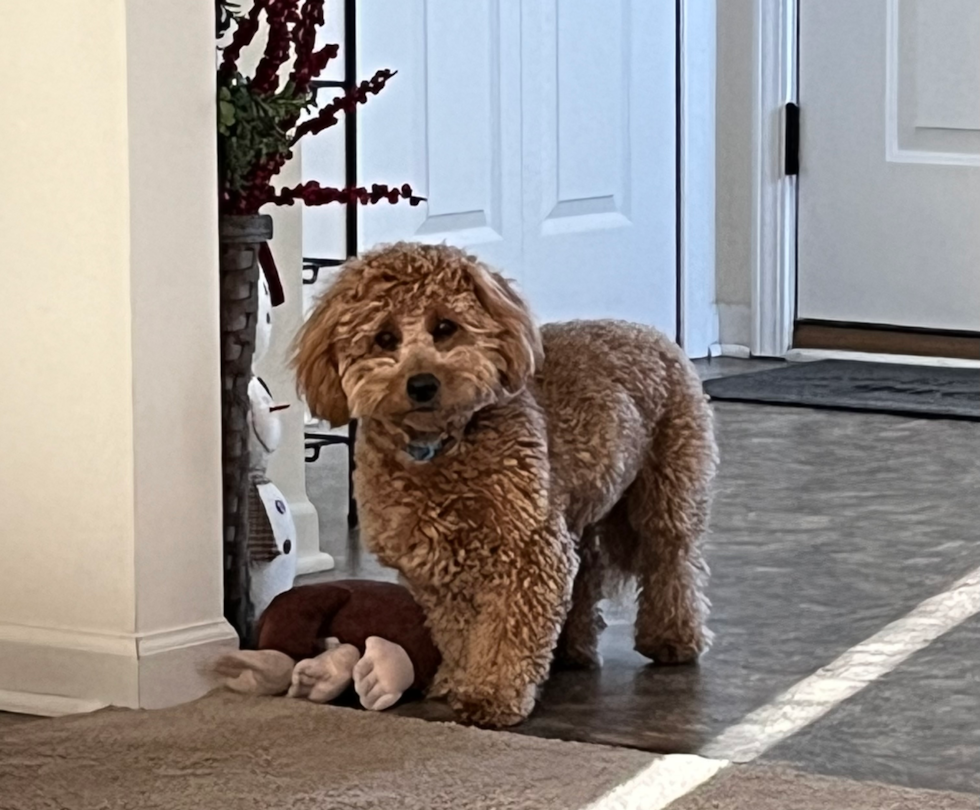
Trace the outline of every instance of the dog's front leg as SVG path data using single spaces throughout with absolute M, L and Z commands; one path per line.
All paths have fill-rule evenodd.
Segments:
M 537 531 L 522 544 L 521 554 L 504 570 L 498 570 L 486 580 L 476 596 L 477 611 L 466 633 L 465 665 L 452 687 L 451 704 L 463 721 L 486 727 L 503 727 L 515 725 L 526 719 L 534 707 L 537 689 L 547 678 L 557 641 L 570 604 L 572 587 L 577 567 L 577 558 L 562 521 L 557 520 L 552 528 Z
M 469 604 L 451 600 L 445 603 L 434 603 L 426 607 L 430 627 L 434 641 L 441 654 L 442 662 L 427 693 L 428 698 L 438 699 L 446 698 L 453 692 L 456 683 L 462 680 L 465 664 L 467 636 L 467 628 L 472 625 L 474 618 Z

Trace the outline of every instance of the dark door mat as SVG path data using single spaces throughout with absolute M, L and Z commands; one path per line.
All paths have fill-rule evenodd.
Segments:
M 980 369 L 891 364 L 838 360 L 790 363 L 783 368 L 712 379 L 703 384 L 711 399 L 845 410 L 867 411 L 912 416 L 980 421 Z

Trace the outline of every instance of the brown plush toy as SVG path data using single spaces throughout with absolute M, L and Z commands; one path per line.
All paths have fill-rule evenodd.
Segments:
M 406 589 L 396 584 L 372 581 L 349 580 L 298 586 L 275 597 L 259 620 L 257 650 L 245 650 L 221 656 L 213 667 L 227 687 L 238 692 L 269 695 L 282 694 L 324 703 L 339 697 L 353 683 L 364 708 L 381 711 L 395 704 L 407 690 L 423 692 L 431 683 L 441 659 L 425 624 L 424 614 Z

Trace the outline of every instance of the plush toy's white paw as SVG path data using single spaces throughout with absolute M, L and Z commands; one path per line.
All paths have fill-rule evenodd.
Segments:
M 334 699 L 344 692 L 353 679 L 353 672 L 360 656 L 358 649 L 351 645 L 341 645 L 328 650 L 316 657 L 298 662 L 292 670 L 292 683 L 287 694 L 295 698 L 306 698 L 313 702 L 324 703 Z
M 377 637 L 367 638 L 365 653 L 354 669 L 355 687 L 363 707 L 370 710 L 382 711 L 395 704 L 412 684 L 415 677 L 413 663 L 402 646 Z
M 226 687 L 240 693 L 259 695 L 275 695 L 284 693 L 289 688 L 295 661 L 283 653 L 272 650 L 244 650 L 220 656 L 213 664 L 213 671 L 219 676 Z

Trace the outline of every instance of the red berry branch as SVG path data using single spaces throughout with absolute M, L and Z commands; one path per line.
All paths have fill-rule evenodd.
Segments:
M 314 182 L 276 190 L 271 183 L 292 155 L 292 147 L 305 135 L 315 135 L 339 122 L 339 114 L 353 114 L 358 106 L 380 92 L 396 73 L 380 69 L 372 78 L 353 85 L 302 123 L 298 123 L 303 112 L 315 106 L 313 83 L 339 51 L 339 46 L 331 43 L 316 49 L 317 33 L 324 23 L 324 0 L 255 0 L 247 14 L 232 17 L 236 25 L 223 52 L 218 74 L 218 123 L 220 170 L 220 203 L 222 214 L 255 214 L 265 204 L 291 205 L 298 200 L 310 206 L 335 202 L 349 204 L 375 204 L 384 200 L 394 203 L 404 199 L 417 206 L 421 201 L 407 184 L 395 189 L 384 185 L 343 189 L 323 187 Z M 267 31 L 266 46 L 252 78 L 243 75 L 238 65 L 243 52 L 252 44 L 264 20 Z M 281 77 L 288 68 L 288 79 L 281 85 Z M 215 0 L 220 5 L 228 0 Z
M 333 44 L 327 45 L 318 51 L 315 50 L 317 29 L 324 24 L 324 0 L 307 0 L 303 6 L 295 35 L 296 49 L 296 58 L 290 80 L 299 91 L 305 92 L 314 76 L 319 75 L 329 61 L 339 54 L 339 45 Z
M 252 83 L 252 91 L 261 95 L 271 95 L 276 93 L 279 88 L 279 70 L 289 58 L 294 45 L 293 34 L 298 32 L 301 17 L 295 0 L 271 0 L 266 7 L 268 31 L 266 50 L 257 67 Z M 296 50 L 296 60 L 300 59 L 300 43 L 297 35 Z
M 329 104 L 320 109 L 317 115 L 301 124 L 297 128 L 292 140 L 293 144 L 306 134 L 314 135 L 338 123 L 337 113 L 342 112 L 349 114 L 354 112 L 357 105 L 365 103 L 370 95 L 375 95 L 381 92 L 387 83 L 396 73 L 386 69 L 381 69 L 369 80 L 362 81 L 359 85 L 347 91 L 345 95 L 337 97 Z
M 277 191 L 269 190 L 265 202 L 281 205 L 292 205 L 296 200 L 308 205 L 319 205 L 335 202 L 366 205 L 380 203 L 383 199 L 393 204 L 403 199 L 409 201 L 410 205 L 415 206 L 421 203 L 424 199 L 414 195 L 410 186 L 406 183 L 400 188 L 392 188 L 383 184 L 375 184 L 369 189 L 365 187 L 357 187 L 341 189 L 321 186 L 314 180 L 288 188 L 283 188 Z

